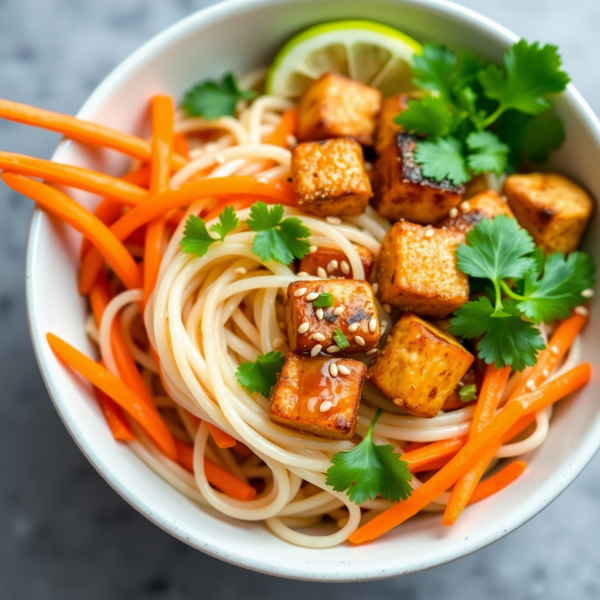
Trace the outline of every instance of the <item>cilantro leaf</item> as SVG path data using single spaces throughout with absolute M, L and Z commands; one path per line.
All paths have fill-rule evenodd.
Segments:
M 237 103 L 241 100 L 253 100 L 257 94 L 251 90 L 240 90 L 232 73 L 225 74 L 220 83 L 213 80 L 205 80 L 195 85 L 186 92 L 181 106 L 189 117 L 201 116 L 207 119 L 213 119 L 223 116 L 234 116 Z
M 288 218 L 282 221 L 284 210 L 283 205 L 275 205 L 271 210 L 264 202 L 257 202 L 251 206 L 247 225 L 251 230 L 256 232 L 251 250 L 265 262 L 275 261 L 288 266 L 295 258 L 301 258 L 307 254 L 310 247 L 306 239 L 310 236 L 310 231 L 299 218 L 295 217 Z
M 459 185 L 465 182 L 470 178 L 466 168 L 462 147 L 459 141 L 451 136 L 444 138 L 440 138 L 430 141 L 420 141 L 417 145 L 415 153 L 415 159 L 421 167 L 422 172 L 424 176 L 439 181 L 447 178 L 455 184 Z
M 236 377 L 239 383 L 251 393 L 256 392 L 260 392 L 263 396 L 268 397 L 272 387 L 277 383 L 277 376 L 283 367 L 285 358 L 282 353 L 273 351 L 263 355 L 259 355 L 255 362 L 249 362 L 241 363 L 236 371 Z
M 369 499 L 375 499 L 379 494 L 382 498 L 397 502 L 401 499 L 407 499 L 412 493 L 411 483 L 412 479 L 407 462 L 403 461 L 400 456 L 394 452 L 394 447 L 390 445 L 376 446 L 372 440 L 372 430 L 382 411 L 378 409 L 364 438 L 354 449 L 348 451 L 336 453 L 331 460 L 332 466 L 328 469 L 326 483 L 336 491 L 341 492 L 346 491 L 349 499 L 359 505 Z
M 464 403 L 471 402 L 477 399 L 477 389 L 476 384 L 470 384 L 462 387 L 459 391 L 459 397 L 460 401 Z
M 505 171 L 510 150 L 509 146 L 501 142 L 497 135 L 488 131 L 478 131 L 470 134 L 467 138 L 466 142 L 467 146 L 473 153 L 468 155 L 467 162 L 470 169 L 477 175 L 486 172 L 493 172 L 500 175 Z
M 457 61 L 456 55 L 445 46 L 431 43 L 426 43 L 423 47 L 423 51 L 421 55 L 417 54 L 413 56 L 412 70 L 414 75 L 413 82 L 420 88 L 438 92 L 447 99 L 449 99 L 452 76 Z
M 335 328 L 333 338 L 339 348 L 342 349 L 346 348 L 350 346 L 350 344 L 342 330 L 338 328 Z
M 334 300 L 334 296 L 330 293 L 320 293 L 317 299 L 312 304 L 317 308 L 325 308 L 333 306 Z
M 531 44 L 521 39 L 504 54 L 504 72 L 497 65 L 491 64 L 486 67 L 480 72 L 478 77 L 486 96 L 499 102 L 499 112 L 509 109 L 516 109 L 528 114 L 538 115 L 551 107 L 545 95 L 558 93 L 564 90 L 569 82 L 569 77 L 561 68 L 561 59 L 556 46 L 546 45 L 541 48 L 538 42 Z
M 467 87 L 471 87 L 477 80 L 477 75 L 481 68 L 481 60 L 469 52 L 462 52 L 458 58 L 455 71 L 452 77 L 452 89 L 455 94 L 460 90 Z
M 410 100 L 408 103 L 408 108 L 404 110 L 394 119 L 395 123 L 399 125 L 406 131 L 413 134 L 437 136 L 445 136 L 449 134 L 453 120 L 453 116 L 445 100 L 439 97 L 428 96 L 420 100 Z
M 240 223 L 234 208 L 227 205 L 219 215 L 219 222 L 210 227 L 210 230 L 218 234 L 223 242 L 226 235 L 237 228 Z
M 200 257 L 205 254 L 210 246 L 218 240 L 212 237 L 207 230 L 205 221 L 196 215 L 190 215 L 185 225 L 184 234 L 180 244 L 185 253 L 191 254 L 195 254 Z
M 571 309 L 581 304 L 583 299 L 580 293 L 587 289 L 593 287 L 595 280 L 594 275 L 596 267 L 592 258 L 585 253 L 576 251 L 566 256 L 561 253 L 553 253 L 548 256 L 543 270 L 534 268 L 525 275 L 523 299 L 516 304 L 516 308 L 528 318 L 537 323 L 544 322 L 548 323 L 555 319 L 568 318 Z

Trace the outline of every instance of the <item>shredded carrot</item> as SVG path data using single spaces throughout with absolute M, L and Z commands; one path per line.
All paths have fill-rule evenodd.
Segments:
M 455 454 L 466 444 L 466 436 L 462 436 L 430 443 L 419 449 L 401 454 L 401 460 L 407 462 L 411 470 L 422 467 L 433 461 Z
M 417 450 L 424 447 L 428 445 L 428 443 L 426 442 L 409 442 L 403 449 L 404 454 L 405 453 L 412 452 L 413 450 Z
M 293 108 L 284 112 L 279 122 L 273 131 L 263 143 L 267 144 L 279 146 L 286 148 L 289 148 L 289 136 L 293 136 L 295 134 L 297 127 L 297 110 Z
M 208 429 L 215 442 L 218 447 L 223 449 L 235 447 L 237 442 L 236 439 L 216 426 L 212 424 L 207 422 Z
M 254 456 L 254 453 L 249 447 L 242 443 L 238 441 L 236 441 L 236 445 L 232 449 L 237 452 L 239 454 L 245 457 L 250 457 Z
M 175 114 L 174 100 L 169 96 L 158 95 L 153 97 L 151 101 L 152 145 L 152 168 L 151 172 L 150 193 L 152 197 L 168 189 L 170 174 L 170 163 L 173 145 Z M 149 222 L 146 228 L 144 259 L 144 277 L 143 300 L 145 306 L 155 286 L 162 256 L 166 218 L 161 216 Z
M 140 288 L 142 279 L 140 270 L 132 257 L 120 241 L 116 238 L 114 233 L 101 222 L 91 213 L 65 194 L 47 185 L 20 175 L 3 172 L 2 178 L 8 186 L 34 200 L 39 206 L 52 213 L 70 225 L 91 240 L 100 257 L 105 259 L 117 275 L 128 288 Z
M 207 223 L 219 216 L 226 206 L 230 206 L 237 211 L 247 208 L 260 199 L 255 196 L 245 196 L 243 197 L 238 197 L 234 200 L 227 199 L 220 202 L 210 211 L 207 214 L 204 219 Z
M 119 441 L 134 441 L 135 437 L 123 414 L 122 409 L 112 399 L 99 389 L 95 388 L 96 395 L 100 408 L 115 439 Z
M 177 449 L 171 433 L 156 412 L 149 409 L 148 405 L 130 388 L 122 381 L 113 375 L 99 364 L 69 344 L 53 334 L 47 333 L 47 339 L 49 344 L 56 356 L 79 373 L 93 385 L 104 392 L 139 423 L 158 446 L 171 460 L 177 460 Z
M 527 462 L 518 460 L 512 462 L 501 470 L 478 484 L 469 501 L 469 505 L 478 502 L 494 494 L 503 489 L 516 480 L 525 470 L 527 466 Z
M 514 438 L 525 430 L 529 426 L 537 420 L 535 414 L 528 414 L 523 417 L 517 421 L 513 427 L 506 433 L 502 441 L 503 444 L 510 442 Z
M 439 459 L 434 460 L 417 467 L 411 467 L 410 472 L 414 474 L 422 472 L 432 471 L 436 471 L 440 469 L 444 466 L 451 460 L 455 453 L 453 453 Z
M 71 139 L 88 144 L 112 149 L 147 163 L 151 159 L 151 147 L 150 142 L 129 134 L 124 133 L 113 128 L 62 114 L 7 100 L 0 99 L 0 118 L 38 127 L 60 133 Z M 178 170 L 189 161 L 181 155 L 172 155 L 171 169 Z
M 189 154 L 189 146 L 188 141 L 185 135 L 180 133 L 175 133 L 173 141 L 173 152 L 181 155 L 187 158 Z
M 420 487 L 414 491 L 408 499 L 394 505 L 351 534 L 349 539 L 352 543 L 359 544 L 372 540 L 384 534 L 414 515 L 447 490 L 460 478 L 476 465 L 482 455 L 490 449 L 523 414 L 523 405 L 518 401 L 513 401 L 505 406 L 482 430 L 475 434 L 447 465 L 442 468 Z

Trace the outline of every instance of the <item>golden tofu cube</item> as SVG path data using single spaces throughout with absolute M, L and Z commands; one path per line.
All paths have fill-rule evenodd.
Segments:
M 468 277 L 458 269 L 455 254 L 457 246 L 465 241 L 465 235 L 461 232 L 430 228 L 402 221 L 395 224 L 388 232 L 384 238 L 378 258 L 378 277 L 380 298 L 381 302 L 433 318 L 443 318 L 468 301 L 469 293 Z
M 465 191 L 463 197 L 464 200 L 472 198 L 472 197 L 485 192 L 489 190 L 489 187 L 487 179 L 485 175 L 481 174 L 472 177 L 465 185 Z
M 532 236 L 536 244 L 548 253 L 555 252 L 568 253 L 577 249 L 581 237 L 593 212 L 594 202 L 587 192 L 567 177 L 553 173 L 531 173 L 512 175 L 507 178 L 503 191 L 514 214 L 519 222 Z
M 493 218 L 499 215 L 506 215 L 510 217 L 514 216 L 508 205 L 496 191 L 492 190 L 488 190 L 462 202 L 457 209 L 453 209 L 456 213 L 454 215 L 452 210 L 449 216 L 438 223 L 436 227 L 459 232 L 467 233 L 478 223 L 485 218 Z
M 298 271 L 317 276 L 328 277 L 334 276 L 347 279 L 354 279 L 353 274 L 347 256 L 342 250 L 334 248 L 320 247 L 316 251 L 306 255 L 299 261 Z M 370 275 L 374 264 L 374 255 L 370 250 L 362 246 L 357 246 L 356 248 L 365 272 L 365 280 L 369 280 Z
M 357 413 L 367 369 L 364 364 L 353 359 L 322 356 L 309 357 L 290 352 L 286 357 L 284 365 L 271 397 L 270 412 L 271 420 L 278 424 L 330 439 L 349 439 L 353 436 L 357 423 Z
M 376 347 L 380 338 L 380 326 L 372 288 L 368 282 L 361 280 L 331 279 L 319 281 L 295 281 L 288 286 L 286 304 L 286 322 L 290 349 L 303 353 L 310 353 L 346 354 L 363 352 Z M 314 307 L 315 294 L 331 294 L 333 298 L 333 305 L 325 308 Z M 341 349 L 334 337 L 336 330 L 341 331 L 349 345 Z
M 463 197 L 464 187 L 455 185 L 448 180 L 436 181 L 424 177 L 419 166 L 414 160 L 417 138 L 408 134 L 398 133 L 375 163 L 375 193 L 373 204 L 380 215 L 392 220 L 405 219 L 412 222 L 432 225 L 447 215 L 451 208 L 458 206 Z
M 348 137 L 330 140 L 298 144 L 292 151 L 292 159 L 291 170 L 294 190 L 300 210 L 306 213 L 322 217 L 331 216 L 353 216 L 363 213 L 372 195 L 371 184 L 365 169 L 361 145 Z
M 408 103 L 411 98 L 409 94 L 398 94 L 398 95 L 385 99 L 382 103 L 378 121 L 375 143 L 375 149 L 378 154 L 383 154 L 397 134 L 402 131 L 402 128 L 394 122 L 395 117 L 399 115 L 403 110 L 408 109 Z
M 306 89 L 299 101 L 297 109 L 298 116 L 297 129 L 297 137 L 299 141 L 314 141 L 347 136 L 366 146 L 372 145 L 376 117 L 380 109 L 382 92 L 336 73 L 326 73 Z
M 368 369 L 368 379 L 393 401 L 396 405 L 412 415 L 429 418 L 436 416 L 446 400 L 452 393 L 475 359 L 452 335 L 446 333 L 411 313 L 404 313 L 394 326 L 384 346 L 375 356 Z

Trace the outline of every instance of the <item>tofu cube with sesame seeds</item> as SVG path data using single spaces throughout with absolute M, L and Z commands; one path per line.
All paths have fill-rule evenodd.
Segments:
M 421 224 L 434 224 L 447 215 L 450 209 L 459 205 L 463 197 L 464 187 L 455 185 L 448 180 L 437 181 L 423 177 L 420 166 L 413 160 L 418 138 L 399 132 L 380 156 L 375 164 L 375 193 L 373 204 L 380 215 L 392 220 L 402 219 Z
M 299 209 L 303 212 L 321 217 L 332 216 L 353 216 L 363 213 L 372 195 L 371 184 L 365 169 L 361 145 L 347 137 L 331 140 L 298 144 L 292 151 L 291 173 L 293 186 Z
M 365 352 L 377 346 L 380 338 L 380 327 L 373 292 L 370 284 L 362 280 L 330 279 L 318 281 L 293 281 L 288 287 L 285 310 L 288 335 L 288 342 L 290 349 L 303 353 L 347 354 Z M 315 307 L 314 303 L 320 294 L 330 294 L 333 299 L 331 307 Z M 347 340 L 348 346 L 341 347 L 336 337 L 340 337 L 336 330 Z
M 410 312 L 405 312 L 393 327 L 384 346 L 375 356 L 369 366 L 367 378 L 394 402 L 399 407 L 408 413 L 420 417 L 430 418 L 435 417 L 474 361 L 474 357 L 452 336 Z
M 453 208 L 447 217 L 438 223 L 436 227 L 454 231 L 458 231 L 466 234 L 478 223 L 485 218 L 493 218 L 496 216 L 504 214 L 510 217 L 514 216 L 508 205 L 496 191 L 492 190 L 487 190 L 486 192 L 478 194 L 468 200 L 463 201 L 458 208 Z
M 468 277 L 458 269 L 455 255 L 457 246 L 465 241 L 465 235 L 461 232 L 438 229 L 402 221 L 396 223 L 385 236 L 378 256 L 377 275 L 379 286 L 379 297 L 381 302 L 425 316 L 436 318 L 443 318 L 468 301 L 469 295 Z
M 591 216 L 594 206 L 594 201 L 586 191 L 567 177 L 553 173 L 531 173 L 511 175 L 507 178 L 503 190 L 509 205 L 518 221 L 531 235 L 538 246 L 548 253 L 555 252 L 568 253 L 577 249 L 582 235 Z
M 382 103 L 377 125 L 377 130 L 375 140 L 375 151 L 379 154 L 383 154 L 397 134 L 402 131 L 402 128 L 394 122 L 395 117 L 399 115 L 403 110 L 408 109 L 408 103 L 411 98 L 410 94 L 398 94 L 398 95 L 385 99 Z
M 357 414 L 366 373 L 366 368 L 363 363 L 349 358 L 325 356 L 308 357 L 291 351 L 286 357 L 281 373 L 271 395 L 270 417 L 273 422 L 314 435 L 331 439 L 350 439 L 353 435 L 358 421 Z
M 326 73 L 306 88 L 298 103 L 297 137 L 300 142 L 321 140 L 340 137 L 351 137 L 364 146 L 372 146 L 376 119 L 381 103 L 381 91 L 336 73 Z
M 342 250 L 335 248 L 319 247 L 314 251 L 304 256 L 299 262 L 298 271 L 317 276 L 326 277 L 334 276 L 339 278 L 352 279 L 353 275 L 347 256 Z M 370 275 L 374 264 L 374 256 L 372 252 L 363 246 L 355 246 L 365 272 L 365 280 L 369 280 Z

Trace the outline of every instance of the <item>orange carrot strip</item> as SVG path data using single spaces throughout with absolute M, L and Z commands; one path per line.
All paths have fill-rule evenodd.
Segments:
M 534 414 L 528 414 L 520 419 L 515 424 L 505 435 L 502 441 L 503 444 L 510 442 L 514 438 L 525 430 L 529 426 L 537 420 Z
M 410 469 L 418 468 L 431 462 L 455 453 L 466 444 L 466 436 L 462 436 L 430 443 L 422 448 L 405 453 L 401 455 L 401 460 L 407 462 Z
M 187 158 L 189 154 L 189 146 L 187 138 L 184 134 L 176 133 L 173 140 L 173 152 L 181 155 Z
M 412 452 L 413 450 L 417 450 L 424 447 L 428 445 L 428 443 L 426 442 L 409 442 L 403 449 L 404 454 L 405 453 Z
M 278 203 L 293 206 L 295 202 L 293 189 L 289 183 L 280 181 L 260 182 L 255 177 L 233 177 L 204 179 L 184 184 L 178 188 L 168 190 L 152 198 L 132 209 L 111 227 L 111 230 L 121 242 L 142 225 L 175 209 L 186 205 L 203 197 L 225 196 L 235 194 L 253 195 L 260 196 L 263 201 L 272 204 Z M 81 294 L 86 295 L 93 284 L 102 265 L 102 258 L 96 250 L 92 249 L 84 259 L 80 270 L 79 289 Z
M 411 467 L 409 471 L 414 474 L 422 472 L 439 470 L 449 462 L 455 454 L 455 453 L 446 456 L 429 462 L 417 467 Z
M 246 501 L 256 498 L 256 491 L 253 487 L 238 479 L 226 470 L 204 457 L 204 469 L 207 480 L 211 485 L 235 499 Z M 182 466 L 192 472 L 194 472 L 193 463 L 193 448 L 179 440 L 175 440 L 178 452 L 179 462 Z
M 236 444 L 233 448 L 234 451 L 241 455 L 245 457 L 250 457 L 254 456 L 254 453 L 249 447 L 242 443 L 236 440 Z
M 119 201 L 126 205 L 134 206 L 148 197 L 148 192 L 139 186 L 133 184 L 121 179 L 83 168 L 49 161 L 8 152 L 0 152 L 0 169 L 27 176 L 40 178 L 48 182 L 72 187 L 92 193 L 108 197 L 114 200 Z
M 246 209 L 261 198 L 253 196 L 245 196 L 234 200 L 227 199 L 219 203 L 210 211 L 207 214 L 204 218 L 205 222 L 208 222 L 217 217 L 227 205 L 231 207 L 236 211 Z
M 109 397 L 100 390 L 94 387 L 96 396 L 102 412 L 112 433 L 114 438 L 119 441 L 134 441 L 135 437 L 129 425 L 126 420 L 120 407 Z
M 235 447 L 237 442 L 236 439 L 213 424 L 206 422 L 210 433 L 218 447 L 223 449 L 227 448 L 231 448 Z
M 103 224 L 92 214 L 62 192 L 47 185 L 20 175 L 3 172 L 2 178 L 8 186 L 32 199 L 40 206 L 63 220 L 92 241 L 99 256 L 104 257 L 113 270 L 128 288 L 140 288 L 142 280 L 140 270 L 132 257 L 120 241 L 116 238 L 114 233 Z
M 47 338 L 49 345 L 57 357 L 70 366 L 96 387 L 100 389 L 118 404 L 140 424 L 162 451 L 166 455 L 172 460 L 177 460 L 177 449 L 172 435 L 157 413 L 149 409 L 145 402 L 134 393 L 132 389 L 96 362 L 69 344 L 53 334 L 48 333 Z
M 512 462 L 497 473 L 478 484 L 469 501 L 469 505 L 478 502 L 494 494 L 503 489 L 516 480 L 525 470 L 527 465 L 526 461 L 517 460 Z
M 394 505 L 351 534 L 349 539 L 352 543 L 359 544 L 378 538 L 414 515 L 448 489 L 460 478 L 476 465 L 482 455 L 490 449 L 523 414 L 523 405 L 518 401 L 513 401 L 501 410 L 482 430 L 475 434 L 447 465 L 441 469 L 419 488 L 415 490 L 409 498 Z
M 279 122 L 273 131 L 267 138 L 264 143 L 288 148 L 289 144 L 288 140 L 290 136 L 295 134 L 297 126 L 297 110 L 293 108 L 284 112 Z
M 153 97 L 151 101 L 152 143 L 152 164 L 150 188 L 150 195 L 154 196 L 168 189 L 170 174 L 170 163 L 172 152 L 174 132 L 175 110 L 173 99 L 169 96 L 158 95 Z M 163 215 L 149 222 L 146 229 L 144 260 L 144 277 L 143 300 L 145 306 L 155 286 L 162 256 L 165 227 L 166 220 Z
M 53 112 L 19 103 L 0 99 L 0 118 L 38 127 L 60 133 L 71 139 L 88 144 L 109 148 L 145 162 L 151 160 L 151 147 L 150 142 L 129 134 L 124 133 L 110 127 L 62 114 Z M 189 161 L 181 155 L 173 155 L 171 165 L 172 169 L 178 170 Z

